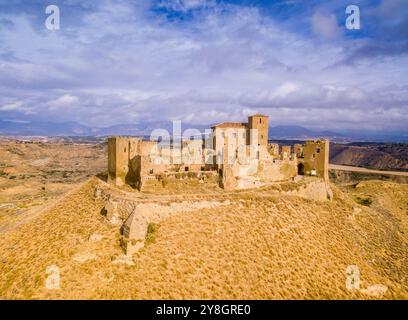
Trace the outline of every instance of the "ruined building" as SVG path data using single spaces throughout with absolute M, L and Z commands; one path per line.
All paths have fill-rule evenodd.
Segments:
M 278 144 L 268 144 L 268 136 L 269 120 L 267 116 L 258 114 L 249 117 L 247 123 L 225 122 L 213 126 L 209 135 L 204 138 L 186 139 L 179 141 L 147 141 L 134 137 L 111 137 L 108 141 L 108 181 L 117 185 L 129 185 L 141 190 L 147 185 L 165 177 L 169 179 L 178 179 L 187 173 L 189 178 L 199 178 L 209 174 L 218 177 L 219 185 L 226 189 L 239 189 L 260 186 L 276 181 L 283 181 L 291 179 L 298 175 L 316 176 L 328 181 L 329 140 L 307 141 L 304 145 L 296 144 L 292 150 L 292 146 L 283 146 L 280 151 Z

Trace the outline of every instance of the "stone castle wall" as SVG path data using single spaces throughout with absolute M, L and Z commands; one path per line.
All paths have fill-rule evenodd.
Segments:
M 169 147 L 153 141 L 144 141 L 139 138 L 131 137 L 112 137 L 108 139 L 108 181 L 119 186 L 126 184 L 141 190 L 145 184 L 164 176 L 174 178 L 183 173 L 196 173 L 198 178 L 202 172 L 214 172 L 220 175 L 220 186 L 229 189 L 233 189 L 240 185 L 248 185 L 245 180 L 267 181 L 271 182 L 288 180 L 299 174 L 312 175 L 328 180 L 329 140 L 307 141 L 304 145 L 296 144 L 292 150 L 291 146 L 282 146 L 280 153 L 278 144 L 268 144 L 267 138 L 269 122 L 266 116 L 257 115 L 249 117 L 247 127 L 240 123 L 225 124 L 213 127 L 213 135 L 210 140 L 215 144 L 211 149 L 207 149 L 203 140 L 191 140 L 183 141 L 179 150 Z M 207 161 L 219 159 L 217 163 Z M 250 144 L 245 144 L 249 139 Z

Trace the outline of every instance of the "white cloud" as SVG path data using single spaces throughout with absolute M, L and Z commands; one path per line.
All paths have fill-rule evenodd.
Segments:
M 298 84 L 290 82 L 286 82 L 277 88 L 273 94 L 273 97 L 280 98 L 285 98 L 289 97 L 289 95 L 294 93 L 299 90 L 300 90 L 300 86 Z
M 334 40 L 340 38 L 342 34 L 342 30 L 338 24 L 335 14 L 325 14 L 319 11 L 316 11 L 311 18 L 311 22 L 314 33 L 324 39 L 329 40 Z
M 17 111 L 22 110 L 24 103 L 20 101 L 12 103 L 8 104 L 7 104 L 0 106 L 0 111 Z
M 151 14 L 148 0 L 134 2 L 104 0 L 92 3 L 96 7 L 74 20 L 76 24 L 62 24 L 60 32 L 50 34 L 31 22 L 30 17 L 22 14 L 8 17 L 18 22 L 12 31 L 6 27 L 0 28 L 0 97 L 9 97 L 2 107 L 9 105 L 11 101 L 23 101 L 21 107 L 0 112 L 35 112 L 47 119 L 63 121 L 73 120 L 97 126 L 155 120 L 182 119 L 193 123 L 214 122 L 229 120 L 243 121 L 251 112 L 262 112 L 270 115 L 272 123 L 294 123 L 306 125 L 319 125 L 329 128 L 339 125 L 345 128 L 384 126 L 384 110 L 391 109 L 395 128 L 406 128 L 406 119 L 401 116 L 408 107 L 408 80 L 406 76 L 407 58 L 402 56 L 384 61 L 371 61 L 350 66 L 344 63 L 333 68 L 336 62 L 343 60 L 352 48 L 341 36 L 341 30 L 334 16 L 326 15 L 319 11 L 310 20 L 319 39 L 294 31 L 273 18 L 265 15 L 256 8 L 228 5 L 213 7 L 213 1 L 166 1 L 162 4 L 177 5 L 180 11 L 197 9 L 188 21 L 173 19 L 168 21 L 164 15 Z M 14 59 L 8 60 L 1 58 L 9 52 Z
M 54 110 L 62 108 L 69 107 L 79 102 L 79 98 L 70 94 L 64 94 L 64 95 L 54 100 L 48 102 L 48 105 L 50 110 Z
M 200 8 L 213 7 L 216 3 L 212 0 L 162 0 L 161 5 L 161 6 L 172 10 L 185 12 L 189 10 L 192 10 Z

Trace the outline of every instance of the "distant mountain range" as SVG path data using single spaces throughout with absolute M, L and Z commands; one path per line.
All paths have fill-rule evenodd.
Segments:
M 170 121 L 163 121 L 147 122 L 131 124 L 123 124 L 102 128 L 88 127 L 75 122 L 66 122 L 60 123 L 33 121 L 34 122 L 22 121 L 16 121 L 0 120 L 0 135 L 5 136 L 103 136 L 118 135 L 141 136 L 149 136 L 155 129 L 165 129 L 171 134 L 173 130 L 173 123 Z M 182 123 L 182 131 L 190 128 L 194 128 L 201 131 L 210 127 L 206 125 L 200 125 L 200 126 Z
M 348 139 L 347 135 L 339 133 L 328 131 L 314 131 L 301 126 L 288 125 L 286 126 L 280 126 L 270 127 L 269 132 L 269 137 L 275 139 L 286 139 L 301 140 L 311 138 L 325 138 Z
M 0 135 L 9 136 L 70 136 L 75 135 L 79 136 L 84 135 L 90 135 L 93 130 L 88 127 L 84 126 L 75 122 L 68 122 L 60 123 L 46 122 L 34 121 L 36 122 L 16 121 L 10 121 L 0 120 Z
M 173 129 L 173 125 L 171 121 L 149 122 L 116 125 L 104 128 L 98 128 L 90 127 L 74 122 L 68 122 L 60 123 L 33 121 L 34 122 L 0 120 L 0 135 L 5 136 L 105 136 L 116 135 L 149 136 L 156 129 L 165 129 L 171 134 Z M 282 125 L 269 128 L 269 139 L 281 139 L 302 140 L 316 138 L 328 138 L 334 141 L 375 141 L 380 142 L 384 141 L 395 142 L 408 142 L 408 134 L 393 134 L 378 132 L 349 132 L 315 131 L 301 126 L 289 125 Z M 192 124 L 182 123 L 182 131 L 190 128 L 194 128 L 203 131 L 212 125 L 202 125 L 198 126 Z

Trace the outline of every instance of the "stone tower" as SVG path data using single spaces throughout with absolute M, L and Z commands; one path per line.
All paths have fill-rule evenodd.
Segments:
M 140 139 L 132 137 L 122 137 L 119 136 L 115 137 L 110 137 L 108 140 L 108 182 L 112 183 L 119 186 L 131 182 L 135 179 L 133 171 L 130 165 L 130 161 L 136 156 L 138 149 Z
M 303 148 L 304 164 L 304 169 L 306 174 L 310 174 L 318 176 L 324 178 L 327 182 L 329 179 L 328 170 L 329 164 L 329 154 L 330 144 L 329 140 L 320 140 L 316 141 L 307 141 Z
M 257 114 L 252 116 L 248 117 L 248 123 L 249 135 L 250 143 L 248 143 L 249 145 L 253 141 L 252 130 L 257 128 L 258 132 L 257 142 L 259 147 L 260 146 L 267 147 L 268 143 L 268 135 L 269 121 L 269 117 L 264 115 Z

